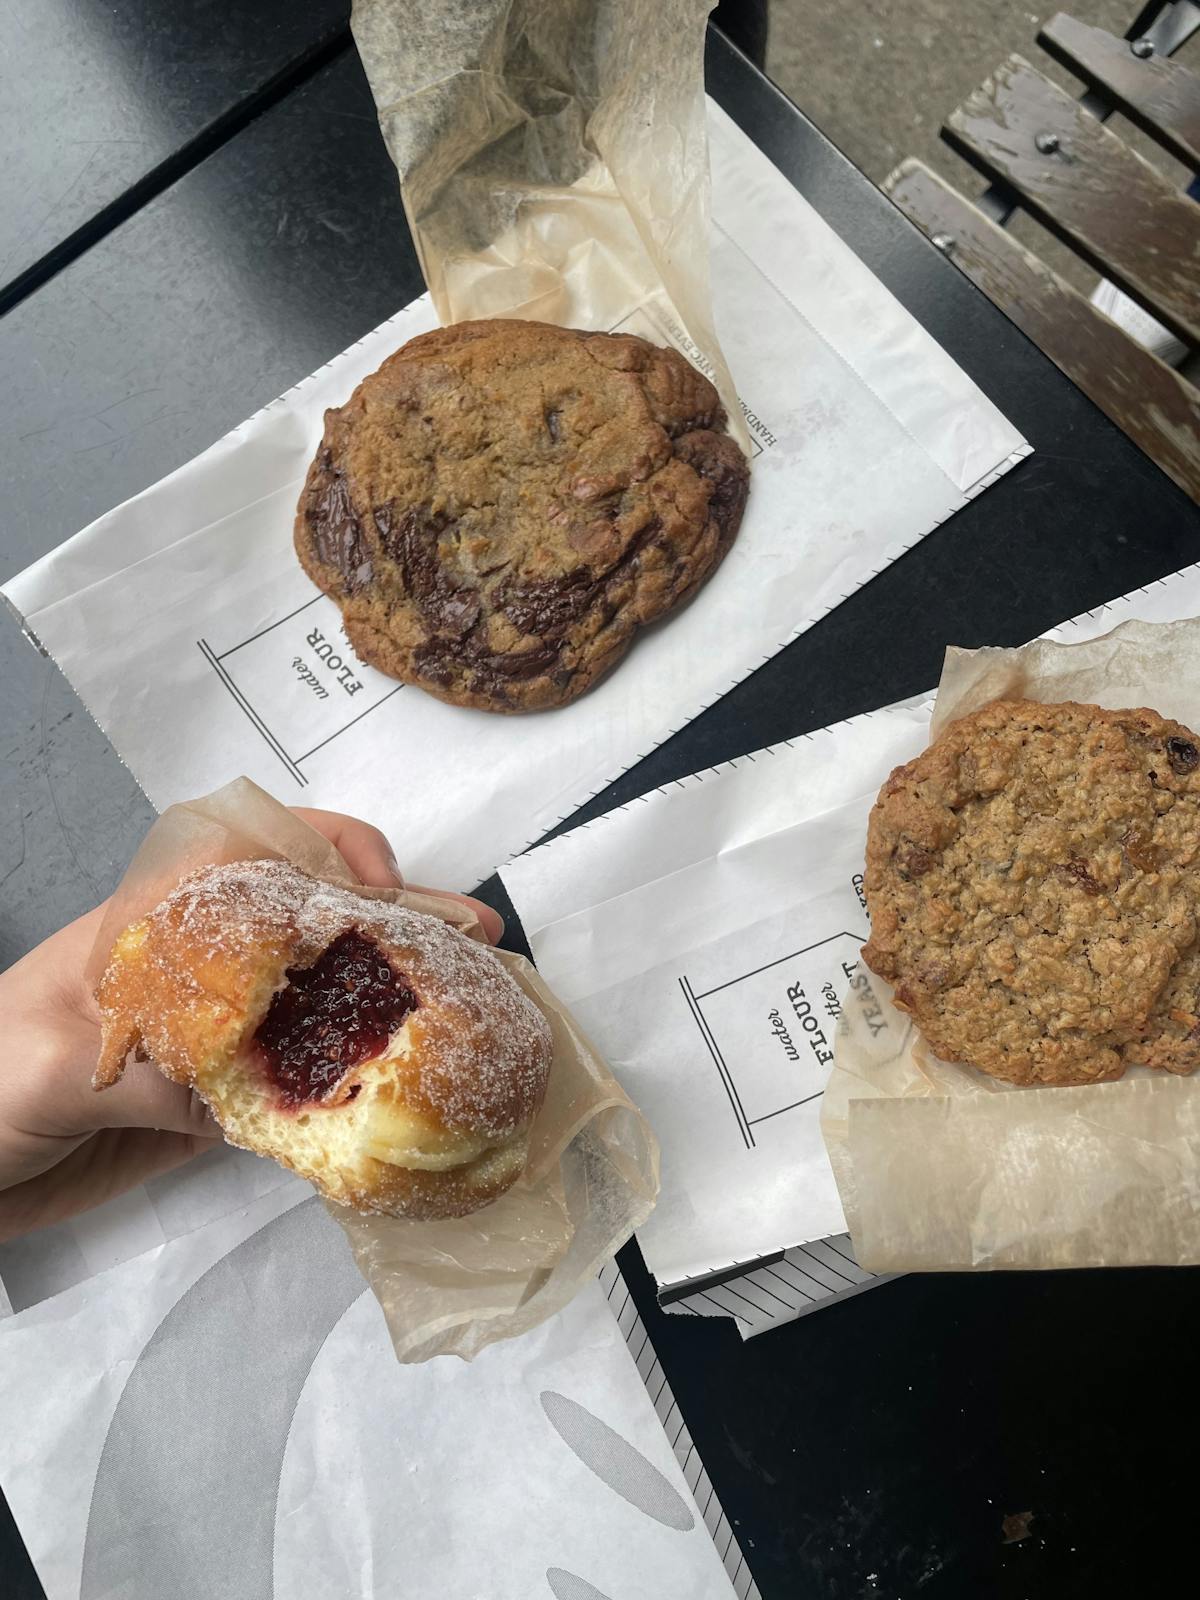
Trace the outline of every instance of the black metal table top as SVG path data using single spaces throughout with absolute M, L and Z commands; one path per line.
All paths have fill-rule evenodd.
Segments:
M 909 1277 L 742 1345 L 730 1324 L 660 1314 L 633 1247 L 622 1260 L 681 1408 L 765 1597 L 1111 1595 L 1146 1592 L 1187 1553 L 1193 1396 L 1187 1338 L 1200 1310 L 1200 1276 L 1186 1271 Z M 320 63 L 125 219 L 86 245 L 0 319 L 1 417 L 7 462 L 3 578 L 193 455 L 422 290 L 396 186 L 358 60 L 348 46 Z M 1200 555 L 1200 515 L 1170 482 L 932 248 L 805 118 L 715 35 L 708 61 L 710 91 L 1035 446 L 1035 454 L 592 802 L 577 821 L 665 781 L 933 685 L 946 644 L 1016 643 L 1081 610 L 1178 569 Z M 12 617 L 0 614 L 0 816 L 0 955 L 6 963 L 112 889 L 153 812 L 56 669 L 29 648 Z M 41 1592 L 9 1521 L 0 1524 L 0 1590 L 21 1600 Z M 1031 1537 L 1003 1544 L 1003 1516 L 1032 1511 Z
M 350 0 L 308 0 L 300 7 L 283 0 L 257 0 L 253 7 L 211 0 L 164 4 L 161 0 L 125 0 L 120 6 L 101 0 L 0 0 L 0 33 L 4 58 L 0 94 L 0 308 L 93 240 L 288 89 L 345 38 Z

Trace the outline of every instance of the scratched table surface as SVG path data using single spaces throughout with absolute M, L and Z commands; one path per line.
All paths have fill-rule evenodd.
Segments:
M 1192 1571 L 1194 1384 L 1188 1350 L 1200 1311 L 1198 1274 L 1166 1271 L 911 1277 L 742 1345 L 730 1324 L 660 1314 L 634 1247 L 622 1261 L 677 1398 L 766 1600 L 798 1597 L 1120 1596 L 1165 1591 L 1172 1573 Z M 174 130 L 178 158 L 117 221 L 100 207 L 94 234 L 35 272 L 0 323 L 0 419 L 7 467 L 0 572 L 6 576 L 182 462 L 420 292 L 420 277 L 363 75 L 346 35 L 329 44 L 323 19 L 288 44 L 289 85 L 259 102 L 186 151 L 195 127 Z M 1018 643 L 1067 616 L 1180 568 L 1200 555 L 1200 516 L 1181 494 L 932 248 L 795 108 L 714 34 L 708 55 L 709 88 L 811 202 L 1024 432 L 1037 453 L 600 796 L 580 818 L 689 772 L 917 691 L 936 681 L 944 644 Z M 0 616 L 0 952 L 5 964 L 112 889 L 153 812 L 65 682 Z M 0 1593 L 19 1600 L 42 1593 L 8 1517 L 0 1518 Z M 128 92 L 153 98 L 154 63 L 137 36 L 114 32 L 135 63 Z M 1003 1518 L 1029 1512 L 1029 1537 L 1004 1543 Z M 181 1572 L 179 1595 L 199 1592 Z M 495 881 L 483 891 L 505 910 Z
M 5 61 L 0 77 L 0 120 L 4 157 L 0 165 L 0 308 L 10 304 L 138 205 L 140 201 L 279 97 L 343 42 L 350 0 L 309 0 L 301 7 L 284 0 L 257 0 L 251 7 L 213 0 L 164 5 L 161 0 L 0 0 L 0 29 Z

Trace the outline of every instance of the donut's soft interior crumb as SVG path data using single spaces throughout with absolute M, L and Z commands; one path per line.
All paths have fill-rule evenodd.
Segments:
M 464 1178 L 486 1184 L 511 1166 L 520 1173 L 528 1146 L 528 1134 L 519 1134 L 499 1143 L 438 1127 L 433 1121 L 397 1104 L 391 1091 L 395 1072 L 389 1064 L 408 1055 L 408 1021 L 394 1033 L 384 1054 L 349 1069 L 344 1084 L 358 1087 L 352 1099 L 335 1097 L 294 1107 L 276 1104 L 274 1087 L 265 1073 L 253 1042 L 257 1024 L 247 1027 L 241 1050 L 222 1064 L 212 1063 L 205 1093 L 230 1142 L 270 1154 L 301 1175 L 320 1182 L 330 1197 L 347 1203 L 373 1185 L 372 1164 L 378 1161 L 408 1169 L 441 1172 L 459 1168 Z M 273 992 L 268 992 L 258 1017 L 265 1016 Z
M 513 1168 L 519 1175 L 529 1146 L 527 1132 L 497 1142 L 447 1129 L 396 1102 L 393 1091 L 396 1062 L 406 1060 L 410 1046 L 408 1019 L 393 1033 L 383 1054 L 350 1068 L 330 1099 L 293 1106 L 282 1104 L 256 1048 L 255 1035 L 278 990 L 265 978 L 251 1002 L 239 1048 L 203 1064 L 204 1097 L 220 1121 L 228 1142 L 272 1156 L 300 1175 L 320 1183 L 330 1198 L 349 1204 L 373 1185 L 372 1163 L 378 1161 L 404 1168 L 440 1172 L 460 1168 L 462 1177 L 486 1187 Z M 345 1092 L 355 1086 L 352 1098 Z

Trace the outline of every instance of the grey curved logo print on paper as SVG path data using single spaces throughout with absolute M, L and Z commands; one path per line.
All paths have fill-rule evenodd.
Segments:
M 123 1600 L 272 1600 L 275 1503 L 288 1430 L 303 1384 L 323 1341 L 365 1287 L 340 1231 L 315 1198 L 303 1202 L 263 1227 L 204 1273 L 158 1325 L 125 1385 L 108 1432 L 94 1484 L 84 1552 L 80 1600 L 120 1595 Z
M 609 1598 L 587 1581 L 561 1568 L 549 1568 L 546 1573 L 547 1581 L 555 1600 L 609 1600 Z
M 539 1397 L 545 1414 L 560 1437 L 582 1463 L 627 1502 L 665 1526 L 680 1531 L 690 1531 L 694 1525 L 693 1514 L 676 1490 L 642 1453 L 582 1405 L 554 1391 L 543 1391 Z M 581 1592 L 579 1600 L 587 1600 L 586 1592 Z

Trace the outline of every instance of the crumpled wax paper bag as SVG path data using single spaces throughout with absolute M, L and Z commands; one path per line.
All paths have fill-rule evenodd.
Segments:
M 554 1053 L 545 1102 L 535 1122 L 526 1173 L 499 1201 L 466 1218 L 425 1222 L 361 1215 L 334 1203 L 327 1207 L 347 1235 L 358 1264 L 383 1308 L 398 1358 L 411 1363 L 449 1352 L 469 1359 L 493 1341 L 518 1336 L 559 1311 L 648 1216 L 657 1197 L 659 1156 L 656 1137 L 580 1030 L 525 958 L 499 950 L 494 953 L 551 1023 Z M 285 859 L 319 879 L 362 889 L 338 852 L 317 831 L 243 777 L 199 800 L 169 807 L 151 828 L 110 902 L 88 965 L 87 979 L 96 986 L 118 932 L 159 903 L 184 875 L 204 865 L 259 858 Z M 364 894 L 439 916 L 472 938 L 485 939 L 473 912 L 458 901 L 400 890 L 365 889 Z
M 859 1262 L 872 1272 L 998 1268 L 1053 1268 L 1200 1263 L 1200 1077 L 1186 1078 L 1135 1067 L 1115 1082 L 1076 1087 L 1017 1088 L 933 1056 L 905 1014 L 892 1007 L 890 986 L 860 964 L 838 1025 L 834 1067 L 824 1099 L 822 1127 Z M 1146 706 L 1200 729 L 1200 618 L 1160 624 L 1129 622 L 1100 638 L 1073 645 L 1041 640 L 1020 649 L 948 650 L 932 723 L 933 739 L 948 723 L 1000 697 L 1093 703 L 1112 709 Z
M 740 406 L 714 328 L 709 273 L 709 172 L 703 73 L 705 32 L 710 0 L 432 0 L 354 0 L 351 26 L 376 101 L 382 131 L 399 173 L 406 214 L 433 302 L 442 324 L 485 317 L 514 317 L 613 332 L 642 309 L 717 383 L 734 435 L 748 449 Z

